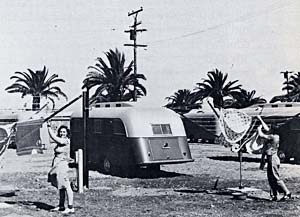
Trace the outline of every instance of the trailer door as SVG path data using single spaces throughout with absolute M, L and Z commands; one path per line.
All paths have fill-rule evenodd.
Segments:
M 183 158 L 181 153 L 178 141 L 179 140 L 175 137 L 168 137 L 164 138 L 151 138 L 149 139 L 151 154 L 152 152 L 152 160 L 158 160 L 156 161 L 167 160 L 174 160 L 181 159 Z

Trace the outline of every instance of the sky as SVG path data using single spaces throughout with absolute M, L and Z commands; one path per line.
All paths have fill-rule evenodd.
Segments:
M 6 93 L 5 88 L 14 82 L 9 78 L 17 71 L 40 70 L 45 66 L 49 69 L 49 74 L 56 74 L 67 81 L 61 87 L 71 100 L 81 94 L 82 82 L 88 71 L 87 67 L 95 64 L 97 57 L 105 58 L 104 53 L 111 49 L 118 49 L 126 55 L 127 65 L 133 58 L 133 47 L 125 47 L 124 43 L 133 43 L 129 39 L 129 34 L 123 32 L 133 24 L 133 17 L 127 13 L 143 7 L 143 11 L 138 14 L 138 20 L 143 22 L 138 27 L 148 30 L 138 34 L 137 39 L 138 44 L 147 44 L 148 48 L 137 48 L 137 72 L 145 75 L 148 80 L 141 82 L 147 89 L 147 96 L 142 98 L 141 102 L 154 106 L 162 106 L 168 102 L 164 98 L 170 96 L 180 89 L 194 89 L 197 83 L 207 77 L 207 72 L 217 68 L 224 73 L 228 73 L 228 80 L 238 80 L 247 91 L 256 90 L 257 95 L 270 100 L 272 96 L 282 94 L 283 75 L 279 72 L 288 70 L 296 72 L 300 71 L 300 29 L 298 23 L 300 19 L 300 1 L 296 0 L 184 0 L 45 0 L 1 0 L 0 5 L 0 68 L 0 108 L 23 108 L 26 104 L 30 109 L 31 103 L 31 97 L 20 98 L 20 94 Z M 56 104 L 59 106 L 67 102 L 62 99 Z

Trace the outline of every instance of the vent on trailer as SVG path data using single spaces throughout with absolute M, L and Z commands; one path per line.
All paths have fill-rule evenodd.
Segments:
M 135 103 L 133 102 L 109 102 L 105 103 L 98 103 L 94 104 L 94 107 L 97 108 L 104 108 L 119 107 L 133 107 Z

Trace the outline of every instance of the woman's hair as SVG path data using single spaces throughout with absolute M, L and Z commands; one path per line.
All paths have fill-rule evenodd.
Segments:
M 69 139 L 70 135 L 70 131 L 67 126 L 63 125 L 62 125 L 58 128 L 57 132 L 57 136 L 60 137 L 60 133 L 61 129 L 66 129 L 67 133 L 67 136 Z

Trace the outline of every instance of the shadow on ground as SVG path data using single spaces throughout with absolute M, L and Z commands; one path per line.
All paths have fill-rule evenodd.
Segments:
M 208 157 L 209 159 L 223 161 L 234 161 L 238 162 L 240 161 L 239 157 L 231 156 L 214 156 L 212 157 Z M 242 157 L 242 161 L 245 162 L 255 162 L 259 163 L 260 161 L 260 159 L 258 158 Z
M 12 197 L 16 196 L 16 195 L 15 191 L 12 192 L 0 193 L 0 197 Z
M 134 178 L 142 178 L 146 179 L 157 178 L 165 178 L 174 177 L 183 176 L 187 176 L 189 175 L 174 172 L 170 172 L 162 170 L 156 170 L 144 169 L 141 169 L 137 170 L 136 174 L 131 177 Z
M 5 201 L 5 203 L 13 205 L 13 204 L 22 205 L 20 206 L 25 206 L 34 207 L 38 209 L 48 210 L 48 211 L 54 208 L 54 206 L 46 204 L 46 203 L 34 201 Z
M 139 168 L 141 169 L 136 169 L 133 171 L 113 171 L 115 172 L 111 175 L 123 178 L 138 178 L 145 179 L 162 178 L 166 178 L 182 176 L 190 176 L 190 175 L 173 172 L 171 172 L 160 170 L 154 170 L 143 168 Z M 103 171 L 99 170 L 93 170 L 100 173 L 105 174 Z

